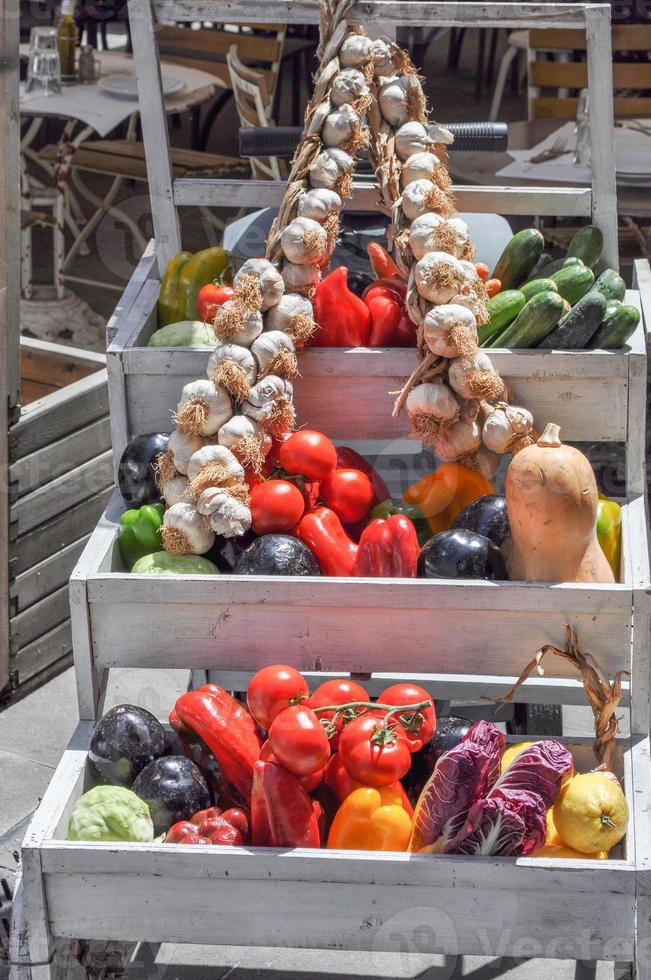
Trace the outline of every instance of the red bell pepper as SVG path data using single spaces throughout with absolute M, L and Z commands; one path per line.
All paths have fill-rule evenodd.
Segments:
M 208 684 L 196 690 L 188 692 L 179 698 L 170 717 L 170 724 L 178 732 L 187 753 L 192 757 L 193 753 L 186 750 L 186 740 L 199 739 L 201 743 L 215 759 L 225 781 L 246 804 L 250 799 L 253 775 L 253 766 L 259 757 L 261 744 L 254 721 L 242 704 L 234 699 L 222 688 L 213 684 Z
M 313 301 L 314 317 L 318 327 L 311 344 L 318 347 L 368 347 L 371 330 L 371 315 L 365 303 L 348 288 L 347 280 L 348 270 L 342 265 L 329 274 L 318 286 Z
M 201 844 L 217 844 L 233 846 L 239 846 L 244 843 L 248 832 L 248 818 L 245 812 L 237 807 L 222 812 L 217 806 L 195 813 L 190 820 L 180 821 L 174 824 L 166 834 L 165 843 Z
M 415 578 L 417 570 L 417 562 L 420 550 L 417 534 L 412 521 L 403 515 L 397 514 L 385 519 L 377 518 L 369 523 L 361 535 L 352 574 L 359 577 Z
M 363 785 L 352 778 L 348 773 L 340 758 L 339 753 L 333 753 L 326 767 L 325 784 L 334 794 L 340 803 L 352 792 Z M 390 784 L 390 788 L 399 793 L 403 802 L 403 808 L 409 815 L 413 817 L 413 809 L 400 780 Z
M 351 576 L 357 555 L 357 546 L 346 533 L 338 516 L 327 507 L 318 507 L 305 515 L 297 525 L 294 532 L 297 537 L 304 542 L 317 558 L 322 574 L 332 576 Z
M 396 264 L 390 255 L 380 243 L 376 242 L 370 242 L 367 246 L 367 252 L 372 269 L 378 279 L 387 278 L 393 278 L 404 279 Z
M 253 785 L 251 797 L 251 820 L 252 842 L 255 846 L 319 848 L 320 842 L 319 817 L 313 805 L 313 801 L 295 776 L 281 766 L 271 762 L 257 761 L 253 768 Z
M 371 330 L 369 347 L 416 347 L 416 329 L 406 313 L 403 302 L 394 287 L 377 283 L 370 286 L 365 292 L 363 297 L 371 316 Z

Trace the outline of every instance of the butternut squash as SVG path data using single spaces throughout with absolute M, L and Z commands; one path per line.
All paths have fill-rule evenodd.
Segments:
M 562 444 L 559 437 L 560 427 L 550 422 L 536 443 L 523 449 L 513 457 L 506 474 L 505 489 L 512 541 L 508 563 L 509 579 L 514 580 L 556 582 L 613 583 L 615 578 L 597 539 L 596 524 L 598 493 L 593 470 L 587 458 L 577 449 Z

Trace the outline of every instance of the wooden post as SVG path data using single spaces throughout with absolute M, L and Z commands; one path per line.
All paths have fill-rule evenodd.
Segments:
M 593 221 L 602 231 L 604 240 L 602 256 L 605 263 L 612 268 L 618 269 L 618 231 L 615 168 L 613 92 L 613 82 L 610 7 L 606 4 L 585 6 L 587 60 L 589 93 L 589 112 L 592 184 L 593 196 L 592 201 Z
M 150 197 L 158 257 L 158 266 L 161 277 L 170 258 L 181 250 L 180 222 L 173 198 L 172 179 L 172 165 L 165 109 L 163 101 L 160 62 L 157 52 L 157 42 L 154 17 L 150 0 L 129 4 L 129 13 L 137 78 L 141 121 L 147 164 Z
M 9 575 L 8 556 L 9 486 L 8 427 L 17 412 L 20 378 L 19 327 L 20 297 L 20 210 L 18 77 L 19 0 L 0 0 L 0 144 L 5 148 L 0 164 L 0 471 L 2 482 L 0 502 L 0 691 L 7 685 L 9 678 L 9 626 L 8 583 Z

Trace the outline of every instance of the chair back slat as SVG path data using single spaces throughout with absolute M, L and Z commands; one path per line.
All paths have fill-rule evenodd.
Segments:
M 241 127 L 261 126 L 266 127 L 274 124 L 270 114 L 270 97 L 264 74 L 244 64 L 240 58 L 238 45 L 233 43 L 227 55 L 227 61 L 232 89 L 240 121 Z M 279 160 L 275 157 L 261 158 L 253 157 L 249 159 L 255 179 L 281 179 L 283 175 Z
M 530 59 L 529 64 L 529 118 L 575 118 L 580 90 L 588 86 L 588 71 L 586 59 L 586 33 L 580 30 L 564 30 L 534 29 L 529 32 Z M 647 96 L 651 88 L 651 62 L 627 62 L 616 59 L 624 53 L 651 50 L 651 27 L 644 25 L 615 25 L 612 30 L 614 114 L 620 117 L 644 116 L 651 114 L 651 99 Z M 549 61 L 549 52 L 554 52 L 559 56 Z

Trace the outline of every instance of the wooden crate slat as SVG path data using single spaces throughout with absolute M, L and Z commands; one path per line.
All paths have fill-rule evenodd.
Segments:
M 580 89 L 587 86 L 587 67 L 586 62 L 533 61 L 529 63 L 529 76 L 530 84 L 541 87 L 549 86 L 575 88 Z M 619 62 L 613 64 L 614 85 L 615 89 L 642 87 L 646 84 L 651 84 L 651 65 L 642 63 L 632 64 Z
M 12 572 L 16 577 L 31 570 L 35 566 L 62 550 L 78 541 L 80 537 L 88 535 L 94 528 L 113 492 L 113 488 L 108 486 L 75 506 L 71 507 L 13 541 L 10 546 L 10 564 Z
M 554 97 L 534 97 L 531 101 L 532 118 L 575 118 L 578 106 L 578 98 L 562 97 L 552 96 Z M 616 117 L 648 117 L 651 113 L 651 97 L 622 97 L 614 96 L 614 113 Z
M 475 212 L 526 215 L 536 214 L 558 216 L 589 217 L 591 213 L 592 191 L 588 188 L 474 186 L 452 184 L 451 188 L 460 212 Z M 249 207 L 278 207 L 284 194 L 285 181 L 254 181 L 200 177 L 196 178 L 178 178 L 173 182 L 174 200 L 177 206 L 223 206 L 232 208 Z M 355 181 L 352 197 L 343 204 L 346 211 L 377 211 L 377 187 L 370 181 Z
M 70 619 L 63 622 L 22 649 L 10 661 L 12 671 L 17 671 L 19 686 L 68 656 L 72 650 L 72 637 Z
M 108 413 L 108 400 L 107 375 L 105 370 L 100 370 L 33 403 L 24 409 L 18 422 L 10 430 L 10 436 L 13 459 L 18 459 L 66 435 L 70 430 L 70 420 L 74 419 L 79 427 L 99 419 Z
M 560 34 L 554 29 L 543 29 L 533 27 L 530 34 L 530 48 L 535 49 L 560 50 L 586 50 L 586 36 L 585 29 L 565 30 Z M 637 23 L 632 31 L 630 25 L 621 25 L 613 24 L 611 28 L 612 47 L 614 51 L 628 51 L 639 50 L 646 51 L 651 48 L 651 26 Z
M 69 603 L 68 588 L 67 583 L 11 619 L 10 630 L 14 648 L 18 652 L 42 636 L 69 619 Z
M 348 15 L 349 20 L 382 27 L 395 26 L 429 26 L 434 23 L 441 27 L 465 26 L 529 28 L 534 24 L 542 28 L 580 28 L 584 25 L 583 4 L 532 4 L 511 3 L 506 7 L 500 3 L 460 3 L 454 4 L 414 0 L 354 0 Z M 289 24 L 319 23 L 319 6 L 312 0 L 225 0 L 155 0 L 157 18 L 164 23 L 225 19 L 230 23 L 250 23 L 254 20 L 261 24 L 278 21 Z
M 17 499 L 103 453 L 111 447 L 110 420 L 108 415 L 83 428 L 77 429 L 60 439 L 15 462 L 10 468 L 9 474 L 12 498 Z
M 106 364 L 104 355 L 25 337 L 21 337 L 21 378 L 55 386 L 62 387 L 80 379 L 102 368 Z
M 113 477 L 113 469 L 112 454 L 109 450 L 26 495 L 18 500 L 10 509 L 10 521 L 16 536 L 23 534 L 64 510 L 95 494 L 111 484 Z
M 89 538 L 89 533 L 68 545 L 52 552 L 47 558 L 17 576 L 10 584 L 10 596 L 14 603 L 16 612 L 21 612 L 67 583 L 70 575 Z

